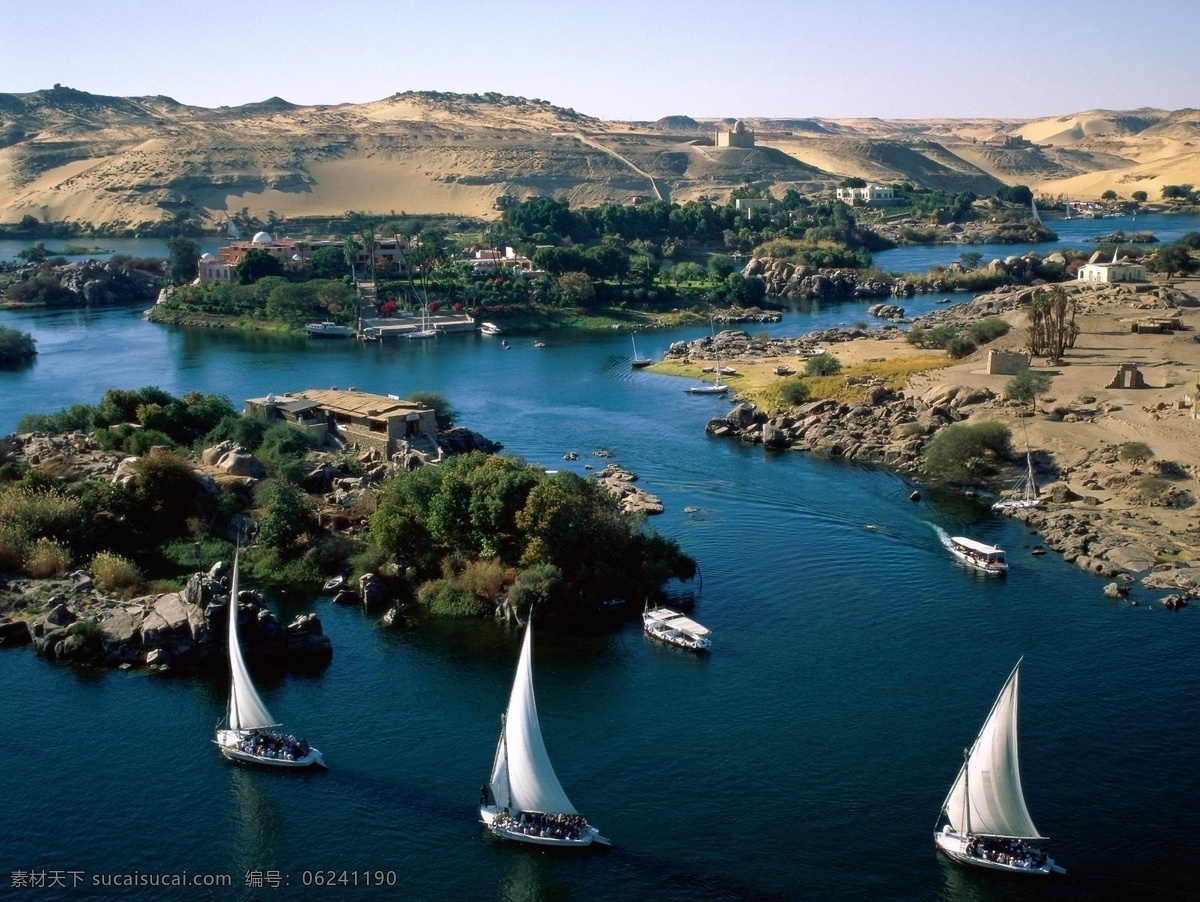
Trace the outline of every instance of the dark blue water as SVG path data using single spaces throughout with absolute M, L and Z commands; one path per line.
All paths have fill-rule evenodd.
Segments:
M 305 870 L 396 871 L 401 898 L 666 900 L 796 898 L 949 900 L 1191 898 L 1200 870 L 1185 844 L 1200 830 L 1195 612 L 1112 604 L 1101 596 L 1102 583 L 1053 556 L 1031 557 L 1028 532 L 956 495 L 926 491 L 920 505 L 907 500 L 912 487 L 894 475 L 705 437 L 702 424 L 728 402 L 685 395 L 681 380 L 629 369 L 627 336 L 514 339 L 512 351 L 476 336 L 370 346 L 175 330 L 144 323 L 136 312 L 0 314 L 0 322 L 33 331 L 44 354 L 27 370 L 0 374 L 5 432 L 22 411 L 96 399 L 108 384 L 225 392 L 235 400 L 302 387 L 337 385 L 400 395 L 417 388 L 440 389 L 462 412 L 463 422 L 545 466 L 582 468 L 597 447 L 610 448 L 668 507 L 652 524 L 699 558 L 703 576 L 694 616 L 714 631 L 714 652 L 704 659 L 648 642 L 634 624 L 595 638 L 539 632 L 534 667 L 543 731 L 562 783 L 577 806 L 617 844 L 609 853 L 564 857 L 502 843 L 482 833 L 474 805 L 488 773 L 519 647 L 519 635 L 489 623 L 448 623 L 410 632 L 385 632 L 358 612 L 314 600 L 336 652 L 320 676 L 262 676 L 260 687 L 272 710 L 324 751 L 332 770 L 303 776 L 230 767 L 209 742 L 225 705 L 227 681 L 75 670 L 42 662 L 27 650 L 1 652 L 0 886 L 13 870 L 76 870 L 88 881 L 101 874 L 167 872 L 227 875 L 230 888 L 173 890 L 152 897 L 221 898 L 279 895 L 245 888 L 246 873 L 273 871 L 304 897 L 375 895 L 375 889 L 304 889 Z M 1037 884 L 962 870 L 936 857 L 931 836 L 942 799 L 1003 681 L 1022 654 L 1022 772 L 1030 811 L 1071 876 Z M 1007 580 L 980 579 L 953 563 L 938 530 L 999 543 L 1009 549 L 1013 567 Z M 805 316 L 790 314 L 772 332 L 789 335 L 861 315 L 848 304 Z M 697 329 L 639 336 L 639 350 L 654 355 Z M 107 892 L 148 899 L 145 889 Z
M 944 245 L 910 245 L 872 254 L 872 265 L 885 272 L 920 273 L 935 265 L 947 265 L 959 260 L 963 252 L 978 252 L 985 263 L 995 258 L 1003 259 L 1012 255 L 1020 255 L 1032 250 L 1043 256 L 1064 248 L 1091 249 L 1095 246 L 1086 240 L 1123 230 L 1127 235 L 1143 231 L 1150 231 L 1163 243 L 1169 243 L 1187 233 L 1200 231 L 1200 215 L 1141 214 L 1109 219 L 1046 220 L 1046 224 L 1057 234 L 1058 240 L 1051 242 L 1018 244 Z M 1158 245 L 1130 245 L 1129 249 L 1152 249 Z

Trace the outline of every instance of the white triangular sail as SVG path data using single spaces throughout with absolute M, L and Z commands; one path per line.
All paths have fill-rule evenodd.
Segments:
M 953 830 L 961 834 L 976 834 L 1027 839 L 1042 839 L 1029 814 L 1023 796 L 1019 771 L 1017 730 L 1019 661 L 1000 693 L 944 803 L 943 810 Z
M 254 687 L 241 652 L 237 629 L 239 552 L 235 552 L 230 591 L 228 648 L 232 677 L 229 707 L 229 729 L 237 731 L 261 729 L 277 725 Z
M 558 779 L 545 749 L 538 718 L 532 680 L 531 651 L 532 623 L 527 627 L 490 782 L 491 790 L 498 806 L 514 811 L 537 812 L 552 814 L 577 814 Z

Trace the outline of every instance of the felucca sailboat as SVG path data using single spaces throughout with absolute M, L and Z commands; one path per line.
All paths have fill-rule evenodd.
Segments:
M 608 841 L 576 811 L 561 785 L 547 754 L 540 729 L 532 681 L 532 616 L 526 630 L 517 669 L 497 748 L 491 777 L 481 800 L 480 812 L 483 823 L 498 837 L 519 842 L 551 847 L 584 847 L 596 843 L 608 845 Z M 492 801 L 488 800 L 486 790 L 490 790 Z
M 242 654 L 238 635 L 239 549 L 235 553 L 230 588 L 228 648 L 232 679 L 228 712 L 228 726 L 224 729 L 217 728 L 215 741 L 223 755 L 228 759 L 271 766 L 293 768 L 324 765 L 323 755 L 304 740 L 272 729 L 280 725 L 272 716 L 254 687 Z
M 947 822 L 935 835 L 935 845 L 951 859 L 969 865 L 1021 874 L 1065 873 L 1047 854 L 1044 838 L 1033 824 L 1024 800 L 1019 771 L 1017 733 L 1018 711 L 1019 660 L 1000 693 L 971 748 L 964 752 L 964 762 L 943 804 L 939 824 L 943 819 Z

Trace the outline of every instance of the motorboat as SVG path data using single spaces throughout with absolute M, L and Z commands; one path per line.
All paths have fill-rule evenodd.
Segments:
M 355 330 L 351 327 L 328 321 L 317 323 L 310 323 L 305 326 L 305 330 L 311 335 L 317 337 L 334 337 L 339 338 L 355 336 Z
M 988 574 L 997 575 L 1003 575 L 1009 570 L 1005 552 L 998 547 L 985 544 L 966 537 L 956 536 L 950 538 L 950 550 L 955 557 L 969 566 Z
M 679 612 L 665 608 L 652 608 L 643 612 L 644 631 L 648 636 L 678 647 L 694 651 L 707 651 L 711 648 L 710 630 Z
M 503 330 L 499 326 L 494 323 L 485 321 L 480 324 L 480 333 L 484 335 L 501 335 Z

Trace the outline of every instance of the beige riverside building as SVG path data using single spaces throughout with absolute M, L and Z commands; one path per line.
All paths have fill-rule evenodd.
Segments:
M 753 132 L 747 129 L 742 121 L 738 119 L 732 130 L 717 130 L 715 140 L 717 147 L 753 148 L 755 144 L 755 137 Z
M 336 437 L 336 441 L 361 448 L 375 450 L 388 461 L 416 450 L 430 459 L 440 459 L 435 411 L 394 396 L 382 396 L 350 389 L 342 390 L 333 387 L 327 390 L 310 389 L 246 400 L 245 412 L 261 414 L 268 422 L 284 421 L 307 432 L 320 444 Z

